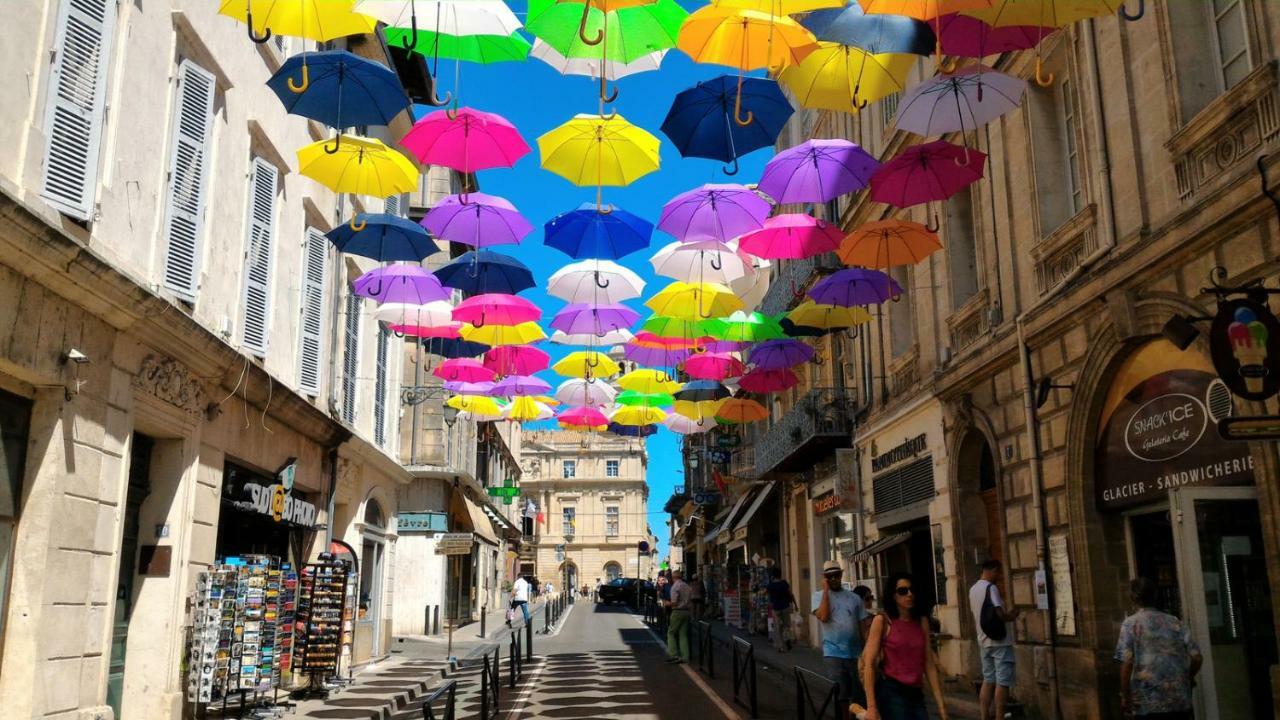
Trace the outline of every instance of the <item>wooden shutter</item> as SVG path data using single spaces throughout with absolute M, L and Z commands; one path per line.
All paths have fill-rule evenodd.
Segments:
M 374 421 L 375 442 L 380 446 L 386 445 L 386 400 L 388 381 L 388 350 L 390 331 L 384 326 L 380 324 L 378 333 L 377 346 L 377 363 L 375 376 Z
M 308 227 L 304 255 L 302 285 L 299 362 L 299 387 L 306 393 L 313 396 L 318 395 L 320 390 L 320 370 L 322 358 L 322 335 L 327 249 L 327 240 L 320 230 Z
M 278 172 L 275 166 L 260 158 L 254 158 L 249 186 L 249 200 L 248 237 L 246 242 L 244 299 L 243 340 L 246 349 L 258 357 L 265 357 L 269 336 L 269 303 L 275 206 Z
M 194 301 L 198 287 L 201 253 L 201 232 L 205 201 L 205 178 L 207 174 L 209 141 L 212 127 L 214 97 L 216 82 L 213 75 L 189 60 L 182 60 L 178 70 L 166 204 L 166 251 L 163 285 L 184 299 Z
M 46 110 L 45 131 L 47 139 L 42 196 L 59 211 L 81 220 L 89 220 L 92 216 L 106 104 L 106 81 L 116 17 L 116 0 L 63 0 L 57 20 L 52 71 Z
M 356 392 L 359 361 L 360 297 L 349 291 L 346 302 L 346 307 L 342 388 L 342 419 L 349 423 L 354 423 L 355 417 Z

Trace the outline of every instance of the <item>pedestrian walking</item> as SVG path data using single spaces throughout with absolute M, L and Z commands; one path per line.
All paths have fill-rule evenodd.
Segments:
M 814 593 L 812 598 L 813 614 L 821 624 L 823 662 L 828 678 L 838 686 L 838 702 L 842 716 L 852 701 L 863 701 L 856 676 L 856 672 L 864 641 L 860 626 L 865 613 L 861 598 L 843 587 L 843 570 L 838 562 L 831 560 L 823 565 L 824 588 Z
M 531 583 L 523 576 L 519 576 L 513 585 L 511 596 L 510 607 L 513 610 L 517 608 L 522 612 L 523 618 L 526 624 L 529 622 L 530 618 L 528 607 L 529 597 L 530 599 Z M 511 615 L 509 614 L 506 625 L 510 628 L 512 619 Z
M 876 614 L 874 609 L 875 597 L 871 588 L 865 585 L 858 585 L 852 591 L 862 599 L 866 615 L 861 622 L 862 635 L 864 639 L 869 637 L 871 624 Z M 858 680 L 858 684 L 861 685 L 861 678 L 859 674 Z
M 682 580 L 682 571 L 676 570 L 673 574 L 673 580 L 670 586 L 670 599 L 665 602 L 670 611 L 667 636 L 668 652 L 668 663 L 677 663 L 688 662 L 690 655 L 689 630 L 691 603 L 691 587 Z
M 773 618 L 771 640 L 774 648 L 782 653 L 791 650 L 791 643 L 789 631 L 792 611 L 796 604 L 794 595 L 788 581 L 782 578 L 781 568 L 774 566 L 769 570 L 770 580 L 765 588 Z
M 941 720 L 949 719 L 944 700 L 930 635 L 929 619 L 916 603 L 912 577 L 907 574 L 893 574 L 884 587 L 883 612 L 873 621 L 864 652 L 865 661 L 861 666 L 863 688 L 868 701 L 863 720 L 930 720 L 924 697 L 923 685 L 926 678 L 930 684 Z M 855 714 L 860 708 L 850 708 Z
M 1203 659 L 1188 630 L 1178 618 L 1158 608 L 1158 586 L 1150 578 L 1140 577 L 1130 582 L 1131 598 L 1137 609 L 1122 624 L 1114 658 L 1121 663 L 1120 678 L 1121 682 L 1120 703 L 1125 716 L 1152 720 L 1191 720 L 1193 680 L 1201 667 Z
M 601 578 L 597 578 L 595 588 L 593 595 L 593 601 L 598 603 L 599 601 L 600 593 L 603 583 Z
M 1007 610 L 999 589 L 1003 576 L 1002 564 L 997 560 L 991 559 L 982 564 L 981 576 L 969 590 L 969 605 L 975 621 L 979 643 L 983 681 L 979 695 L 980 720 L 993 716 L 997 720 L 1003 720 L 1010 690 L 1014 681 L 1016 668 L 1012 634 L 1006 625 L 1020 615 L 1017 609 Z
M 691 591 L 691 620 L 701 620 L 705 612 L 706 598 L 706 587 L 700 575 L 692 574 L 689 583 Z

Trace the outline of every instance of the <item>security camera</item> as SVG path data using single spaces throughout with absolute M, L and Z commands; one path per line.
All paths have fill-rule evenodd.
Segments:
M 86 364 L 90 362 L 90 358 L 76 348 L 71 348 L 64 356 L 63 361 L 65 362 L 69 361 L 78 364 Z

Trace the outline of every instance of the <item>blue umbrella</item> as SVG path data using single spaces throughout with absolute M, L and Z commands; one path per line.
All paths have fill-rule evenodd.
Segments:
M 656 433 L 658 429 L 653 425 L 627 426 L 616 423 L 610 423 L 607 427 L 607 431 L 616 435 L 627 437 L 647 437 Z
M 682 389 L 673 394 L 673 399 L 681 401 L 699 402 L 720 400 L 730 396 L 730 391 L 720 382 L 712 380 L 694 380 L 684 384 Z
M 349 223 L 345 223 L 328 232 L 326 236 L 339 251 L 368 258 L 382 262 L 395 261 L 419 261 L 439 250 L 431 236 L 420 226 L 412 221 L 395 215 L 362 213 L 355 216 Z
M 606 213 L 599 212 L 596 205 L 590 202 L 581 204 L 577 210 L 561 213 L 545 224 L 544 243 L 565 253 L 574 258 L 616 259 L 649 246 L 653 225 L 646 220 L 617 207 Z
M 480 343 L 472 342 L 456 338 L 424 338 L 420 340 L 424 349 L 429 353 L 446 358 L 472 358 L 481 355 L 489 350 L 490 346 Z
M 851 2 L 843 8 L 830 8 L 815 10 L 800 20 L 801 25 L 811 31 L 819 41 L 831 42 L 859 48 L 873 54 L 888 53 L 916 54 L 926 56 L 933 54 L 938 43 L 935 33 L 928 23 L 907 16 L 884 14 L 866 14 L 858 2 Z
M 318 52 L 305 52 L 289 57 L 267 83 L 280 99 L 289 113 L 315 120 L 340 130 L 347 127 L 370 125 L 385 125 L 410 106 L 410 101 L 394 72 L 386 66 L 341 50 Z M 337 152 L 336 140 L 331 150 Z M 299 77 L 303 78 L 301 84 L 294 81 Z
M 489 293 L 514 294 L 535 286 L 533 275 L 529 268 L 515 258 L 488 250 L 469 251 L 434 272 L 444 286 L 472 294 Z
M 662 131 L 670 138 L 683 157 L 698 157 L 734 163 L 731 169 L 725 169 L 726 174 L 737 174 L 737 158 L 760 148 L 773 146 L 779 134 L 794 110 L 774 80 L 759 78 L 745 78 L 742 85 L 741 106 L 750 122 L 744 124 L 736 121 L 734 108 L 737 83 L 736 76 L 724 75 L 683 91 L 676 96 L 661 127 Z

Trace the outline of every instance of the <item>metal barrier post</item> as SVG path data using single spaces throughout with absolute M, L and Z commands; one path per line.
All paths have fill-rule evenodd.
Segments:
M 847 710 L 839 707 L 838 694 L 839 686 L 821 675 L 800 667 L 794 667 L 796 687 L 796 720 L 805 720 L 809 717 L 808 713 L 812 713 L 814 720 L 841 720 Z M 815 703 L 809 691 L 809 684 L 812 678 L 830 685 L 820 705 Z M 828 716 L 828 708 L 831 712 Z
M 456 680 L 447 680 L 423 701 L 423 720 L 456 720 Z M 443 694 L 445 697 L 444 714 L 438 718 L 435 712 L 434 705 Z
M 430 634 L 438 635 L 440 632 L 440 606 L 435 604 L 434 609 L 434 613 L 433 632 Z
M 526 635 L 525 640 L 526 645 L 525 650 L 525 662 L 532 662 L 533 631 L 532 618 L 525 625 L 525 631 Z
M 733 701 L 750 709 L 750 717 L 756 718 L 758 709 L 757 690 L 756 682 L 757 678 L 753 644 L 741 637 L 734 637 L 732 649 L 733 671 Z M 740 696 L 744 683 L 747 696 L 745 702 Z
M 481 693 L 482 699 L 481 720 L 489 720 L 491 715 L 497 715 L 499 710 L 499 688 L 500 684 L 499 673 L 499 649 L 495 647 L 492 654 L 492 662 L 489 653 L 485 653 L 482 674 Z
M 483 639 L 486 635 L 486 632 L 487 606 L 482 606 L 482 610 L 480 620 L 480 624 L 479 637 Z
M 549 634 L 551 626 L 551 609 L 549 605 L 544 605 L 544 611 L 543 615 L 544 619 L 544 627 L 543 634 Z
M 714 678 L 714 652 L 713 647 L 714 639 L 712 633 L 711 626 L 709 621 L 698 621 L 701 631 L 702 650 L 700 654 L 700 664 L 709 677 Z
M 508 657 L 509 679 L 509 687 L 514 689 L 518 679 L 522 672 L 520 667 L 522 655 L 519 640 L 520 636 L 518 630 L 512 630 L 510 637 L 509 652 Z

